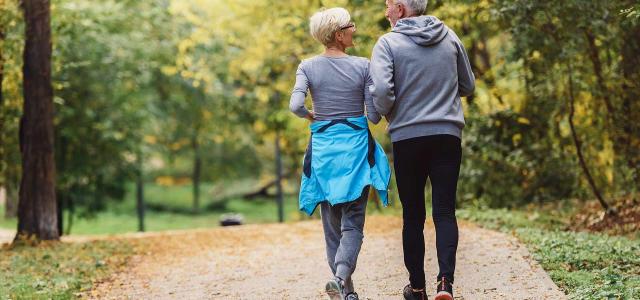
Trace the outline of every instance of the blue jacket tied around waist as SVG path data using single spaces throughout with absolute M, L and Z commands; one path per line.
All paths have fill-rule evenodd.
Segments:
M 302 179 L 299 197 L 299 208 L 310 216 L 320 202 L 327 201 L 332 205 L 354 201 L 360 197 L 365 186 L 370 185 L 379 192 L 378 193 L 384 206 L 388 205 L 387 190 L 391 175 L 388 160 L 382 148 L 373 138 L 368 128 L 367 120 L 365 116 L 338 120 L 322 121 L 313 122 L 310 126 L 311 132 L 311 138 L 304 158 Z

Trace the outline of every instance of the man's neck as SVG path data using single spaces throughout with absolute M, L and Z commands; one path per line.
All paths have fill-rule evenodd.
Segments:
M 415 15 L 411 14 L 413 15 L 404 16 L 398 19 L 395 24 L 392 25 L 395 26 L 396 26 L 397 22 L 398 22 L 403 19 L 415 17 L 419 16 L 417 15 Z
M 412 14 L 411 15 L 405 16 L 400 19 L 400 20 L 402 19 L 416 17 L 419 15 Z

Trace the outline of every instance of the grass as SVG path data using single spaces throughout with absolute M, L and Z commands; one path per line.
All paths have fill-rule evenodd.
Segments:
M 609 236 L 601 234 L 566 231 L 562 211 L 549 211 L 531 212 L 501 209 L 463 209 L 458 212 L 459 218 L 469 220 L 485 227 L 511 233 L 526 245 L 534 257 L 549 274 L 555 283 L 572 299 L 640 299 L 640 244 L 636 238 Z
M 246 223 L 264 223 L 277 221 L 277 206 L 273 200 L 263 199 L 258 199 L 251 202 L 239 199 L 233 199 L 226 203 L 223 209 L 210 212 L 191 213 L 160 212 L 147 210 L 145 217 L 145 231 L 157 231 L 215 227 L 219 226 L 220 217 L 226 213 L 237 213 L 243 215 Z M 84 219 L 75 219 L 71 233 L 83 235 L 90 234 L 117 234 L 137 231 L 138 225 L 138 220 L 134 209 L 127 211 L 120 208 L 98 213 L 94 218 Z M 289 216 L 295 213 L 297 203 L 292 202 L 288 197 L 285 201 L 285 210 Z
M 266 223 L 278 221 L 276 200 L 271 198 L 258 198 L 250 200 L 245 200 L 238 196 L 221 195 L 228 198 L 224 201 L 214 198 L 214 193 L 222 194 L 215 185 L 203 184 L 201 188 L 201 213 L 192 213 L 192 185 L 166 187 L 154 184 L 146 184 L 145 189 L 145 201 L 150 208 L 146 210 L 145 219 L 145 231 L 155 231 L 218 227 L 220 218 L 223 214 L 230 213 L 242 214 L 246 223 Z M 71 234 L 78 235 L 117 234 L 137 231 L 138 223 L 136 212 L 134 186 L 129 184 L 127 193 L 123 201 L 111 203 L 106 211 L 100 212 L 90 218 L 74 218 Z M 296 195 L 286 195 L 284 201 L 285 220 L 299 220 L 305 218 L 298 212 Z M 4 208 L 0 205 L 0 228 L 15 230 L 16 226 L 16 219 L 7 220 L 3 218 Z M 68 214 L 63 221 L 68 222 Z M 154 211 L 151 207 L 159 208 Z M 231 190 L 237 188 L 232 186 Z
M 256 198 L 248 201 L 238 196 L 255 188 L 258 184 L 253 181 L 239 181 L 230 183 L 223 183 L 216 185 L 206 183 L 201 185 L 201 213 L 192 213 L 192 185 L 172 186 L 165 186 L 149 183 L 144 186 L 145 200 L 148 207 L 145 216 L 145 231 L 155 231 L 218 227 L 221 215 L 228 213 L 242 214 L 246 223 L 272 223 L 278 221 L 276 200 L 272 198 Z M 90 218 L 74 218 L 71 234 L 80 235 L 117 234 L 137 231 L 138 225 L 134 185 L 130 184 L 127 188 L 127 193 L 123 201 L 110 203 L 106 211 L 100 212 Z M 290 188 L 284 199 L 284 209 L 285 221 L 297 221 L 309 218 L 298 210 L 297 194 Z M 369 203 L 368 213 L 372 214 L 397 215 L 400 203 L 392 199 L 391 207 L 378 209 L 374 203 Z M 4 209 L 0 204 L 0 228 L 15 230 L 16 226 L 16 219 L 3 219 Z M 318 218 L 319 215 L 317 211 L 312 218 Z M 64 223 L 68 222 L 68 215 L 65 215 Z
M 126 265 L 127 259 L 134 253 L 135 249 L 128 241 L 112 240 L 88 243 L 43 243 L 35 247 L 21 246 L 10 249 L 6 247 L 0 250 L 0 299 L 78 299 L 78 292 L 88 290 L 94 282 L 104 279 L 110 274 Z

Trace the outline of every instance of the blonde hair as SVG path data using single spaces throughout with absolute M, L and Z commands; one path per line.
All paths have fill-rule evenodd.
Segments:
M 341 27 L 348 25 L 351 19 L 349 12 L 345 8 L 337 7 L 316 12 L 310 19 L 310 32 L 314 39 L 326 46 L 334 41 L 335 33 L 340 30 Z

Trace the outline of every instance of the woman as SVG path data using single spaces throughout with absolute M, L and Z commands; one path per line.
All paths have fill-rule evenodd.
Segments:
M 375 110 L 369 90 L 371 84 L 368 59 L 346 55 L 345 50 L 354 46 L 352 38 L 357 28 L 344 8 L 332 8 L 315 13 L 310 20 L 310 35 L 325 46 L 324 53 L 301 62 L 296 73 L 296 83 L 291 96 L 290 110 L 298 116 L 310 120 L 311 137 L 305 156 L 299 201 L 300 209 L 310 215 L 320 204 L 328 262 L 335 277 L 326 284 L 326 290 L 331 299 L 358 299 L 351 276 L 355 269 L 363 237 L 363 230 L 369 187 L 373 186 L 377 190 L 384 205 L 387 206 L 387 189 L 390 177 L 388 161 L 380 145 L 375 142 L 368 129 L 367 118 L 376 125 L 380 120 L 380 115 Z M 313 111 L 307 110 L 304 105 L 307 90 L 311 90 Z M 367 117 L 363 116 L 366 108 Z

